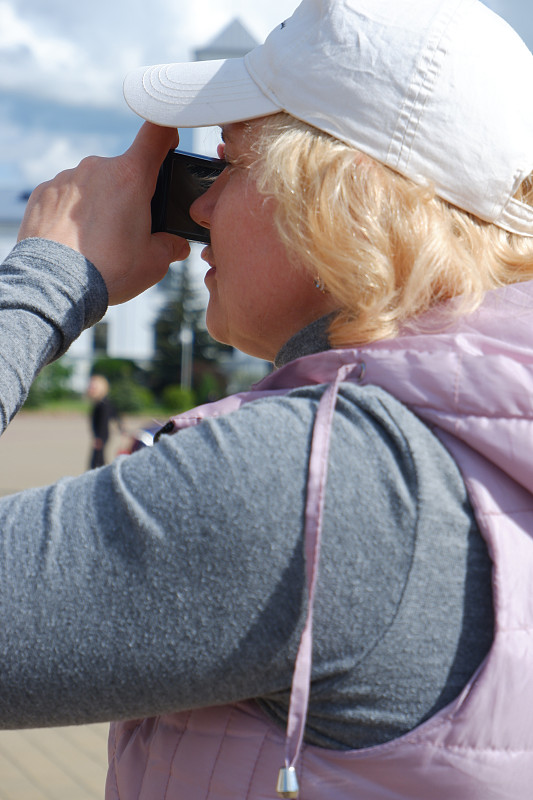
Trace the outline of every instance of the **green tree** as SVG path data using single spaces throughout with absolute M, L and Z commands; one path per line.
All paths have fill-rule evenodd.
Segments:
M 205 328 L 203 299 L 193 288 L 188 264 L 187 261 L 174 264 L 162 287 L 166 291 L 168 299 L 161 310 L 155 324 L 155 351 L 150 371 L 151 386 L 157 397 L 162 397 L 165 388 L 182 384 L 182 360 L 187 357 L 187 345 L 186 340 L 190 338 L 191 374 L 190 386 L 184 385 L 184 389 L 192 389 L 196 402 L 200 403 L 221 396 L 224 392 L 226 383 L 224 375 L 219 366 L 219 361 L 222 354 L 231 352 L 232 348 L 215 342 Z

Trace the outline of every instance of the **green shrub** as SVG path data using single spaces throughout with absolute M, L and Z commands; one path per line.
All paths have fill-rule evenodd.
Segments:
M 196 397 L 193 390 L 184 388 L 178 385 L 169 385 L 162 391 L 162 401 L 164 408 L 176 414 L 193 408 L 196 404 Z
M 25 408 L 38 408 L 54 402 L 75 398 L 79 396 L 70 388 L 70 381 L 73 369 L 72 365 L 65 364 L 60 360 L 50 364 L 43 369 L 32 385 L 24 405 Z
M 125 413 L 137 413 L 154 406 L 154 399 L 153 395 L 148 388 L 137 384 L 132 380 L 124 379 L 119 379 L 110 386 L 109 397 L 116 409 L 120 414 Z

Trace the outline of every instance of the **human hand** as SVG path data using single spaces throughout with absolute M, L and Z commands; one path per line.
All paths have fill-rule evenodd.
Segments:
M 178 146 L 177 130 L 144 123 L 130 148 L 121 156 L 110 158 L 88 157 L 75 168 L 61 173 L 52 180 L 37 187 L 30 197 L 17 240 L 38 236 L 64 244 L 83 254 L 100 272 L 107 286 L 110 305 L 121 303 L 134 297 L 163 278 L 171 262 L 186 259 L 191 249 L 185 239 L 166 233 L 151 234 L 151 219 L 150 202 L 154 193 L 159 169 L 168 151 Z

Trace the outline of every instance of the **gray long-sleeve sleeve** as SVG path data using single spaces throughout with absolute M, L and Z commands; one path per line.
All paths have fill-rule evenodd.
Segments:
M 81 331 L 95 324 L 105 313 L 107 306 L 107 291 L 103 279 L 93 265 L 80 254 L 60 244 L 47 240 L 25 239 L 15 247 L 0 267 L 0 418 L 1 433 L 24 401 L 35 376 L 43 366 L 62 355 Z
M 285 396 L 256 401 L 223 418 L 209 420 L 96 471 L 0 499 L 0 724 L 1 728 L 64 724 L 143 716 L 256 697 L 270 715 L 284 723 L 295 654 L 305 613 L 303 527 L 309 449 L 313 420 L 322 387 L 304 387 Z M 334 422 L 315 622 L 314 671 L 307 739 L 323 746 L 356 747 L 380 742 L 406 731 L 458 693 L 485 653 L 491 641 L 490 563 L 474 524 L 458 468 L 431 433 L 393 398 L 376 388 L 345 385 L 341 391 Z M 0 400 L 10 418 L 38 366 L 60 352 L 106 306 L 100 278 L 92 266 L 66 248 L 28 243 L 13 255 L 21 260 L 18 269 L 31 271 L 32 296 L 25 295 L 25 278 L 13 279 L 8 265 L 9 304 L 0 306 L 0 339 L 4 365 L 0 374 Z M 475 642 L 462 636 L 466 594 L 475 598 L 474 619 L 481 634 Z M 66 259 L 78 278 L 64 277 L 59 264 Z M 25 353 L 24 342 L 32 335 L 32 354 Z

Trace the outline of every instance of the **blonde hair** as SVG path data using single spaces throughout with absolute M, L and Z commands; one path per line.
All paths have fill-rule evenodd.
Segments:
M 509 233 L 439 200 L 430 187 L 421 186 L 331 136 L 281 113 L 264 119 L 255 146 L 257 158 L 254 167 L 259 192 L 276 197 L 276 227 L 290 255 L 324 283 L 340 309 L 329 330 L 332 346 L 359 344 L 396 335 L 401 325 L 414 319 L 437 304 L 457 296 L 461 300 L 453 306 L 462 313 L 473 310 L 481 302 L 486 291 L 499 286 L 533 278 L 533 239 Z M 533 205 L 533 180 L 527 179 L 517 196 Z

